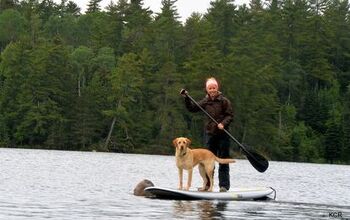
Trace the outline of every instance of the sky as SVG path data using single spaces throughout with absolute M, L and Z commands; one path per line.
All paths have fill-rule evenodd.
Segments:
M 210 1 L 212 0 L 179 0 L 174 4 L 177 8 L 180 18 L 180 19 L 183 23 L 193 12 L 198 12 L 202 14 L 206 13 L 208 8 L 210 7 Z M 144 5 L 144 8 L 148 7 L 155 13 L 160 12 L 161 4 L 161 0 L 145 0 L 143 1 Z M 71 0 L 74 2 L 80 7 L 83 13 L 86 9 L 86 5 L 88 4 L 89 0 Z M 236 0 L 233 2 L 237 5 L 241 5 L 245 3 L 248 4 L 250 0 Z M 112 1 L 110 0 L 102 0 L 101 4 L 100 4 L 102 9 L 103 9 Z M 111 0 L 115 3 L 117 3 L 117 0 Z M 60 0 L 55 0 L 56 2 L 60 2 Z

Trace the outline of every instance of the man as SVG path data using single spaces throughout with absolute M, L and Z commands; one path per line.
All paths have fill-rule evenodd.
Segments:
M 216 79 L 212 77 L 206 80 L 206 96 L 197 103 L 210 114 L 219 124 L 217 124 L 209 118 L 206 124 L 207 146 L 211 152 L 213 152 L 217 157 L 224 158 L 229 158 L 229 152 L 230 140 L 229 136 L 225 133 L 223 129 L 228 129 L 229 125 L 233 119 L 233 113 L 231 103 L 219 90 L 219 85 Z M 225 192 L 229 190 L 230 186 L 229 164 L 219 164 L 219 182 L 220 192 Z M 185 104 L 187 109 L 191 112 L 197 112 L 201 109 L 187 97 L 187 91 L 182 91 L 181 93 L 185 98 Z

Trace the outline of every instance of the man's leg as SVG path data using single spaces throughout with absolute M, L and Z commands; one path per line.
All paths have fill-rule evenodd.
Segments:
M 225 190 L 229 190 L 230 188 L 230 179 L 229 170 L 230 172 L 229 164 L 220 164 L 219 167 L 219 187 L 221 188 L 223 187 L 227 189 Z M 230 152 L 229 146 L 230 148 L 230 142 L 229 137 L 225 134 L 220 137 L 219 149 L 218 152 L 218 157 L 223 158 L 229 158 L 230 156 L 229 152 Z
M 218 151 L 218 147 L 219 141 L 217 137 L 216 136 L 208 135 L 207 136 L 207 144 L 206 142 L 207 147 L 213 154 L 217 156 Z M 210 185 L 210 180 L 208 176 L 207 177 L 207 184 L 206 189 L 209 189 Z M 214 165 L 213 177 L 211 178 L 214 178 L 214 175 L 215 167 Z

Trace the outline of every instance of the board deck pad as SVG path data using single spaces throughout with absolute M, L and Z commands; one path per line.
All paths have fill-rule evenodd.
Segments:
M 207 200 L 261 200 L 272 199 L 276 196 L 274 188 L 269 187 L 262 187 L 240 188 L 233 188 L 226 192 L 210 192 L 192 191 L 188 191 L 169 188 L 162 187 L 158 187 L 152 186 L 154 187 L 149 187 L 145 188 L 145 191 L 151 193 L 154 197 L 163 199 L 186 200 L 202 200 L 200 199 Z

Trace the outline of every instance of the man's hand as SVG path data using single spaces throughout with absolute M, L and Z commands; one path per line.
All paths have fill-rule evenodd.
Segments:
M 180 95 L 183 95 L 181 96 L 186 97 L 188 93 L 185 89 L 181 89 L 180 91 Z
M 221 130 L 225 129 L 224 128 L 224 125 L 221 123 L 219 123 L 217 127 Z

